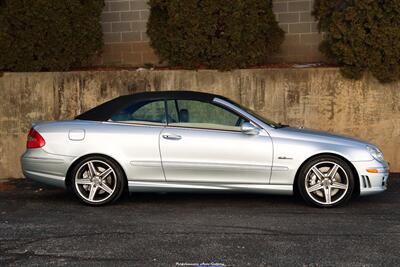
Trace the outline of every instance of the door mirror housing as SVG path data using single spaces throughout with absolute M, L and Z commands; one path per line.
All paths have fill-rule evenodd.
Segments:
M 244 122 L 241 127 L 241 131 L 245 134 L 250 135 L 258 135 L 260 131 L 261 130 L 249 122 Z

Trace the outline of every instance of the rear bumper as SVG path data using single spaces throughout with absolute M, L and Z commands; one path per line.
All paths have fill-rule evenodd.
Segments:
M 66 188 L 65 179 L 67 171 L 69 167 L 73 160 L 73 158 L 59 155 L 50 154 L 46 152 L 42 149 L 28 149 L 21 157 L 21 161 L 22 171 L 25 177 L 32 180 L 49 185 L 59 187 Z
M 372 161 L 356 162 L 352 162 L 356 168 L 359 175 L 360 193 L 361 196 L 376 194 L 384 192 L 387 188 L 387 186 L 389 175 L 389 165 L 385 162 L 379 162 L 374 160 Z M 379 171 L 378 173 L 372 173 L 367 171 L 367 169 L 375 169 Z

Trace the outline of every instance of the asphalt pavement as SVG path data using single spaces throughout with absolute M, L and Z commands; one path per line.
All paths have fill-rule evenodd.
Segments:
M 46 265 L 67 266 L 200 266 L 256 266 L 400 266 L 400 174 L 391 175 L 388 191 L 380 195 L 353 199 L 345 208 L 323 209 L 306 206 L 301 199 L 294 197 L 257 194 L 212 194 L 196 193 L 142 194 L 126 195 L 115 204 L 103 207 L 91 207 L 83 205 L 71 194 L 59 189 L 50 188 L 21 179 L 0 182 L 0 266 L 42 266 Z

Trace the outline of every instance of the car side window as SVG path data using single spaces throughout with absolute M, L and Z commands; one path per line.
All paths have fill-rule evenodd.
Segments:
M 245 120 L 234 113 L 221 107 L 211 103 L 194 100 L 167 100 L 168 114 L 168 125 L 174 126 L 200 128 L 223 130 L 239 131 L 242 124 Z
M 136 123 L 157 124 L 166 124 L 166 119 L 165 104 L 164 100 L 160 100 L 156 101 L 144 101 L 136 103 L 122 110 L 115 114 L 113 114 L 110 120 L 117 122 Z

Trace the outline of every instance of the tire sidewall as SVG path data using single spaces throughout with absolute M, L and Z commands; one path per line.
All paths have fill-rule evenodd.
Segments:
M 353 172 L 348 163 L 341 159 L 337 157 L 331 156 L 321 156 L 323 157 L 318 157 L 310 160 L 301 168 L 297 185 L 298 191 L 299 189 L 300 194 L 307 203 L 314 206 L 328 208 L 341 206 L 347 203 L 350 199 L 353 193 L 355 185 L 355 180 Z M 308 194 L 306 190 L 305 183 L 306 176 L 310 168 L 316 164 L 320 162 L 325 162 L 323 161 L 328 161 L 333 162 L 341 166 L 346 173 L 348 178 L 349 186 L 347 191 L 345 195 L 339 202 L 332 204 L 328 205 L 319 203 L 313 200 Z

